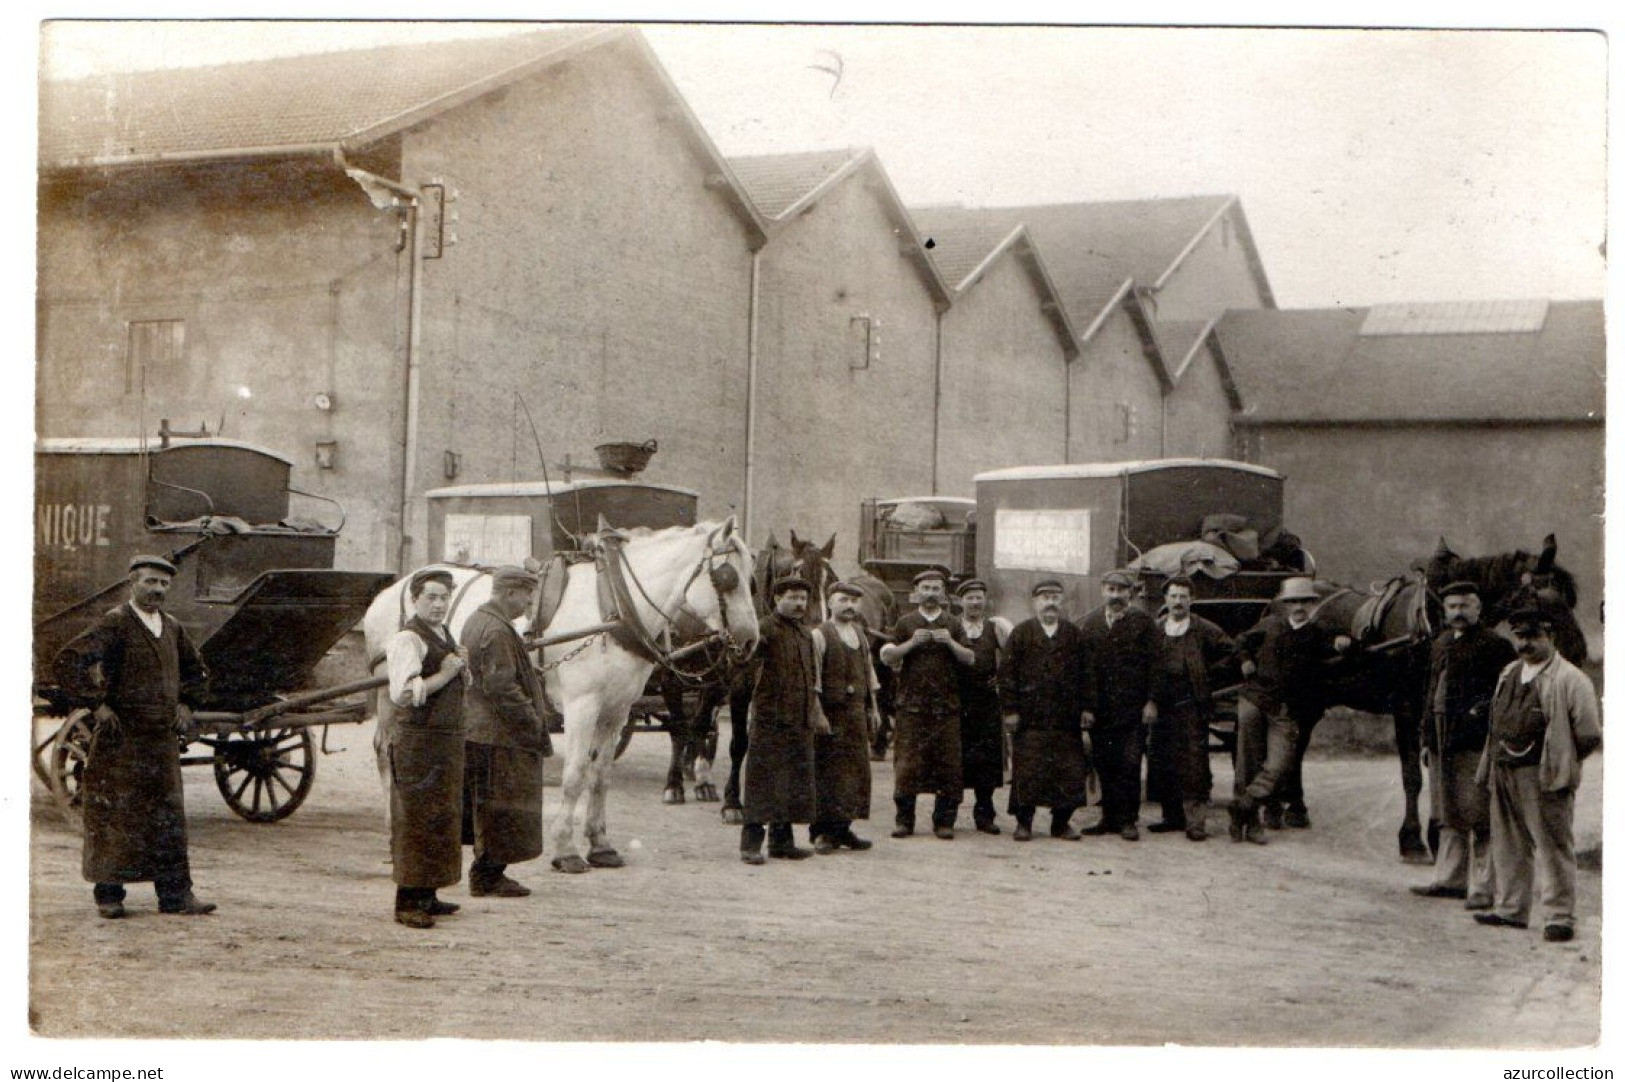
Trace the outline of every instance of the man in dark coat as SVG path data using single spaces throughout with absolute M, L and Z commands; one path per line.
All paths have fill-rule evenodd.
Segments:
M 524 897 L 531 890 L 504 874 L 508 865 L 534 859 L 544 851 L 543 759 L 552 753 L 551 742 L 543 721 L 543 692 L 524 646 L 512 622 L 529 611 L 538 579 L 520 567 L 501 567 L 492 573 L 492 597 L 467 618 L 460 636 L 471 676 L 465 699 L 465 758 L 463 804 L 463 842 L 474 847 L 474 859 L 468 872 L 471 896 Z
M 1033 816 L 1038 805 L 1051 808 L 1051 836 L 1075 841 L 1081 835 L 1069 825 L 1071 813 L 1085 802 L 1087 791 L 1087 759 L 1083 745 L 1081 724 L 1087 675 L 1082 631 L 1060 617 L 1063 589 L 1059 581 L 1047 580 L 1035 584 L 1032 595 L 1035 616 L 1012 629 L 1000 675 L 1003 706 L 1012 713 L 1012 771 L 1010 809 L 1016 818 L 1015 841 L 1031 840 Z
M 815 738 L 815 762 L 817 817 L 812 828 L 814 851 L 826 855 L 843 848 L 855 851 L 869 850 L 873 844 L 852 832 L 852 821 L 869 819 L 871 795 L 871 770 L 868 750 L 871 728 L 878 723 L 876 700 L 879 684 L 871 662 L 870 645 L 856 605 L 863 595 L 859 587 L 839 581 L 830 588 L 828 599 L 830 619 L 811 632 L 819 677 L 819 701 L 830 731 Z
M 907 837 L 914 832 L 916 798 L 921 792 L 934 794 L 933 831 L 937 838 L 951 841 L 963 790 L 959 720 L 959 667 L 973 665 L 976 655 L 966 646 L 961 623 L 945 609 L 946 579 L 942 571 L 926 570 L 915 577 L 914 586 L 919 608 L 901 617 L 892 630 L 892 641 L 880 649 L 881 662 L 898 670 L 895 686 L 895 790 L 896 825 L 892 837 Z
M 803 623 L 812 588 L 803 578 L 792 576 L 776 580 L 771 589 L 774 611 L 762 624 L 748 733 L 749 749 L 744 768 L 741 860 L 755 866 L 766 862 L 760 850 L 766 837 L 769 857 L 798 860 L 812 856 L 812 851 L 795 845 L 793 823 L 811 824 L 816 816 L 815 733 L 829 730 L 817 705 L 817 679 L 811 634 Z
M 1231 840 L 1267 844 L 1263 823 L 1259 821 L 1258 806 L 1276 795 L 1282 780 L 1297 766 L 1299 724 L 1323 710 L 1324 667 L 1335 655 L 1349 648 L 1350 638 L 1315 623 L 1311 616 L 1318 598 L 1312 579 L 1297 577 L 1286 579 L 1277 598 L 1285 614 L 1269 613 L 1236 640 L 1244 683 L 1238 703 L 1235 785 L 1231 808 Z
M 1152 692 L 1158 708 L 1148 751 L 1149 772 L 1157 782 L 1163 818 L 1147 827 L 1153 833 L 1183 830 L 1191 841 L 1205 841 L 1207 809 L 1212 783 L 1207 750 L 1209 724 L 1213 716 L 1212 697 L 1214 671 L 1232 660 L 1235 643 L 1216 625 L 1191 611 L 1193 584 L 1187 577 L 1175 576 L 1164 585 L 1165 614 L 1158 619 L 1157 659 Z
M 1492 905 L 1493 889 L 1490 852 L 1488 791 L 1474 779 L 1488 736 L 1491 706 L 1500 672 L 1514 661 L 1517 654 L 1509 641 L 1481 625 L 1482 602 L 1474 582 L 1457 582 L 1444 587 L 1441 597 L 1446 625 L 1432 643 L 1429 675 L 1420 735 L 1428 759 L 1430 802 L 1440 826 L 1433 882 L 1411 887 L 1413 893 L 1426 897 L 1464 899 L 1467 910 L 1485 910 Z
M 461 877 L 461 825 L 465 743 L 463 708 L 467 662 L 445 624 L 455 579 L 447 570 L 428 568 L 414 575 L 408 587 L 414 615 L 386 644 L 390 699 L 400 710 L 389 746 L 391 791 L 390 825 L 393 878 L 396 884 L 395 921 L 412 928 L 432 928 L 436 917 L 457 912 L 458 905 L 438 899 L 436 889 L 457 883 Z
M 960 584 L 956 591 L 961 603 L 961 621 L 966 643 L 975 657 L 973 664 L 959 668 L 961 762 L 964 787 L 973 791 L 973 819 L 976 831 L 999 835 L 993 793 L 1004 785 L 1005 740 L 997 679 L 1001 655 L 1006 648 L 1013 625 L 1002 617 L 987 615 L 987 585 L 982 579 L 971 578 Z
M 140 555 L 129 561 L 130 600 L 105 614 L 63 648 L 54 660 L 54 676 L 73 707 L 92 709 L 94 725 L 82 782 L 83 822 L 82 874 L 91 883 L 99 915 L 112 919 L 124 917 L 125 883 L 153 881 L 161 913 L 203 915 L 217 907 L 192 895 L 180 761 L 180 738 L 191 729 L 191 712 L 205 692 L 207 674 L 184 629 L 161 608 L 177 568 L 161 556 Z
M 1156 663 L 1158 631 L 1152 617 L 1131 603 L 1136 579 L 1125 570 L 1114 570 L 1101 577 L 1105 603 L 1088 614 L 1080 624 L 1088 669 L 1087 707 L 1085 717 L 1101 787 L 1102 818 L 1086 834 L 1119 833 L 1124 840 L 1137 841 L 1145 728 L 1156 720 L 1157 708 L 1152 696 L 1152 678 Z

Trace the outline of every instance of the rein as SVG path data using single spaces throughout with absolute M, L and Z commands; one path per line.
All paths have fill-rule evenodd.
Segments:
M 724 549 L 713 548 L 708 537 L 705 551 L 676 592 L 676 612 L 670 612 L 650 595 L 626 557 L 622 547 L 624 537 L 608 532 L 600 537 L 600 548 L 594 560 L 607 585 L 615 614 L 604 614 L 617 625 L 609 634 L 624 648 L 652 662 L 690 687 L 712 682 L 735 664 L 742 653 L 729 625 L 725 595 L 740 588 L 739 572 L 725 560 L 730 553 L 740 551 L 738 537 L 730 537 Z M 717 597 L 721 631 L 707 631 L 704 619 L 687 601 L 688 590 L 703 572 L 707 575 Z M 666 625 L 658 631 L 652 631 L 644 624 L 628 586 L 629 582 Z M 679 660 L 719 645 L 724 647 L 699 670 L 691 670 L 678 665 Z M 699 637 L 677 646 L 672 632 L 685 622 L 703 629 Z

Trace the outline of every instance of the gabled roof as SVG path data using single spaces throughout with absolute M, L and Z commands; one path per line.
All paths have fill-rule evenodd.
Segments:
M 727 160 L 746 192 L 763 216 L 769 219 L 778 219 L 784 216 L 843 168 L 855 162 L 864 152 L 860 149 L 842 149 L 731 157 Z
M 1065 303 L 1043 257 L 1025 226 L 995 221 L 978 209 L 949 206 L 911 208 L 911 213 L 929 256 L 958 298 L 977 285 L 987 270 L 1007 255 L 1017 258 L 1039 291 L 1041 312 L 1055 328 L 1068 358 L 1078 356 L 1082 345 L 1067 313 Z
M 1231 310 L 1222 317 L 1215 332 L 1224 357 L 1248 406 L 1234 418 L 1239 425 L 1548 422 L 1601 422 L 1605 414 L 1603 305 L 1601 301 L 1551 302 L 1540 330 L 1515 332 L 1360 335 L 1368 309 Z
M 373 142 L 436 113 L 608 41 L 626 37 L 629 30 L 586 25 L 485 38 L 394 45 L 199 67 L 118 73 L 78 80 L 41 83 L 39 160 L 45 168 L 142 163 L 255 151 L 298 151 L 324 145 L 356 146 Z
M 848 149 L 729 157 L 728 164 L 758 214 L 767 221 L 771 233 L 783 232 L 827 194 L 859 174 L 866 175 L 896 231 L 902 254 L 915 266 L 939 308 L 947 308 L 954 294 L 927 253 L 913 220 L 872 148 Z
M 1216 332 L 1218 318 L 1205 321 L 1164 321 L 1154 324 L 1154 332 L 1175 386 L 1180 384 L 1201 353 L 1204 346 L 1208 346 L 1217 366 L 1222 386 L 1233 411 L 1243 409 L 1243 403 L 1226 359 L 1218 342 Z

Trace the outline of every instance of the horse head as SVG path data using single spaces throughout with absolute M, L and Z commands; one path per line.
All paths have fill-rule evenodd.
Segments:
M 1479 588 L 1486 624 L 1495 625 L 1518 609 L 1531 606 L 1545 608 L 1558 618 L 1559 626 L 1554 636 L 1559 652 L 1578 665 L 1587 658 L 1584 636 L 1572 614 L 1579 598 L 1574 575 L 1557 563 L 1557 542 L 1554 534 L 1546 535 L 1539 554 L 1520 549 L 1496 555 L 1466 558 L 1456 555 L 1441 538 L 1440 547 L 1426 565 L 1428 587 L 1436 593 L 1453 581 L 1469 580 Z
M 744 654 L 753 649 L 760 635 L 757 612 L 751 589 L 755 574 L 755 564 L 739 530 L 734 516 L 719 525 L 701 523 L 695 528 L 703 537 L 704 547 L 695 572 L 686 583 L 682 600 L 684 608 L 700 617 L 710 631 L 726 633 Z
M 824 546 L 820 547 L 809 541 L 799 539 L 792 529 L 791 536 L 792 561 L 789 573 L 805 579 L 812 586 L 805 621 L 810 626 L 821 624 L 827 617 L 826 600 L 829 590 L 839 579 L 830 562 L 834 550 L 836 534 L 832 534 Z

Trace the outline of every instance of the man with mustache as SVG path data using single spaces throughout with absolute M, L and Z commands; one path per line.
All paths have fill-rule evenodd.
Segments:
M 1420 736 L 1428 760 L 1431 813 L 1440 824 L 1433 882 L 1411 887 L 1411 892 L 1424 897 L 1464 899 L 1468 910 L 1489 909 L 1491 902 L 1488 793 L 1474 778 L 1488 736 L 1490 707 L 1500 673 L 1516 656 L 1510 642 L 1480 624 L 1482 603 L 1475 583 L 1463 580 L 1444 587 L 1441 597 L 1446 626 L 1432 642 L 1429 677 Z
M 1100 779 L 1102 818 L 1084 834 L 1119 834 L 1126 841 L 1137 841 L 1145 728 L 1157 719 L 1157 708 L 1152 695 L 1152 676 L 1156 662 L 1158 630 L 1151 616 L 1131 603 L 1137 580 L 1129 572 L 1119 569 L 1106 573 L 1101 580 L 1105 603 L 1088 614 L 1080 624 L 1088 676 L 1084 722 L 1089 729 L 1095 767 Z
M 1259 806 L 1277 795 L 1279 784 L 1298 764 L 1296 747 L 1301 720 L 1316 717 L 1323 708 L 1324 665 L 1351 645 L 1351 639 L 1314 623 L 1313 614 L 1318 598 L 1312 578 L 1296 577 L 1285 580 L 1277 598 L 1285 613 L 1268 613 L 1252 628 L 1238 636 L 1237 645 L 1245 682 L 1238 703 L 1234 796 L 1231 805 L 1230 839 L 1267 845 L 1264 827 L 1258 816 Z M 1300 825 L 1308 826 L 1306 815 Z
M 1150 772 L 1157 779 L 1163 818 L 1147 827 L 1153 834 L 1183 830 L 1192 842 L 1207 839 L 1206 820 L 1212 780 L 1208 759 L 1208 729 L 1213 713 L 1211 697 L 1214 671 L 1232 661 L 1235 643 L 1216 625 L 1192 612 L 1193 582 L 1184 576 L 1174 576 L 1164 585 L 1165 614 L 1157 621 L 1160 631 L 1152 692 L 1159 708 L 1151 735 L 1148 758 Z
M 830 731 L 817 702 L 818 683 L 812 636 L 803 623 L 811 594 L 811 584 L 797 575 L 777 579 L 770 588 L 774 612 L 762 623 L 748 731 L 749 751 L 744 768 L 741 861 L 752 866 L 766 863 L 760 848 L 765 837 L 769 857 L 799 861 L 812 856 L 814 851 L 795 845 L 793 824 L 812 824 L 816 817 L 815 734 Z
M 1576 865 L 1573 844 L 1573 799 L 1581 778 L 1581 760 L 1601 746 L 1599 702 L 1590 678 L 1557 653 L 1552 637 L 1556 619 L 1544 609 L 1523 609 L 1509 619 L 1518 658 L 1502 671 L 1492 699 L 1489 736 L 1475 777 L 1490 790 L 1490 828 L 1494 886 L 1492 911 L 1473 914 L 1484 925 L 1523 928 L 1528 927 L 1534 871 L 1538 867 L 1542 882 L 1543 938 L 1550 943 L 1573 939 Z
M 857 606 L 863 591 L 848 582 L 836 582 L 828 592 L 829 619 L 811 633 L 819 682 L 819 700 L 830 731 L 815 738 L 815 767 L 817 815 L 811 830 L 814 852 L 826 855 L 843 848 L 853 851 L 867 851 L 873 844 L 852 832 L 852 822 L 870 818 L 871 774 L 868 745 L 872 717 L 876 717 L 875 696 L 880 686 L 870 659 L 870 645 Z
M 1042 580 L 1032 590 L 1033 616 L 1012 630 L 1000 678 L 1012 739 L 1012 781 L 1010 809 L 1018 821 L 1013 837 L 1017 841 L 1031 840 L 1033 818 L 1038 805 L 1051 808 L 1051 836 L 1074 841 L 1081 835 L 1070 827 L 1070 814 L 1086 801 L 1087 761 L 1080 732 L 1087 675 L 1082 632 L 1060 616 L 1064 590 L 1058 580 Z
M 913 578 L 919 609 L 900 618 L 892 630 L 891 641 L 880 650 L 881 661 L 899 671 L 895 685 L 895 790 L 896 824 L 891 836 L 902 839 L 914 833 L 916 799 L 919 793 L 933 793 L 933 832 L 938 839 L 951 840 L 963 791 L 959 720 L 958 669 L 975 663 L 975 654 L 966 646 L 961 622 L 945 610 L 946 578 L 942 571 L 929 568 Z
M 130 600 L 107 613 L 65 646 L 54 660 L 54 675 L 73 706 L 93 709 L 92 739 L 82 781 L 83 811 L 82 874 L 91 882 L 99 916 L 110 919 L 124 918 L 125 883 L 153 881 L 161 913 L 205 916 L 217 908 L 192 894 L 180 760 L 180 738 L 192 728 L 192 709 L 200 703 L 207 681 L 206 672 L 183 627 L 161 609 L 177 567 L 160 556 L 138 555 L 128 563 Z
M 961 603 L 961 620 L 967 643 L 976 658 L 973 664 L 959 668 L 961 758 L 964 787 L 974 791 L 973 820 L 977 832 L 999 835 L 993 792 L 1004 785 L 1005 741 L 997 676 L 1012 627 L 1009 621 L 997 616 L 987 617 L 987 584 L 976 577 L 961 583 L 956 591 Z

